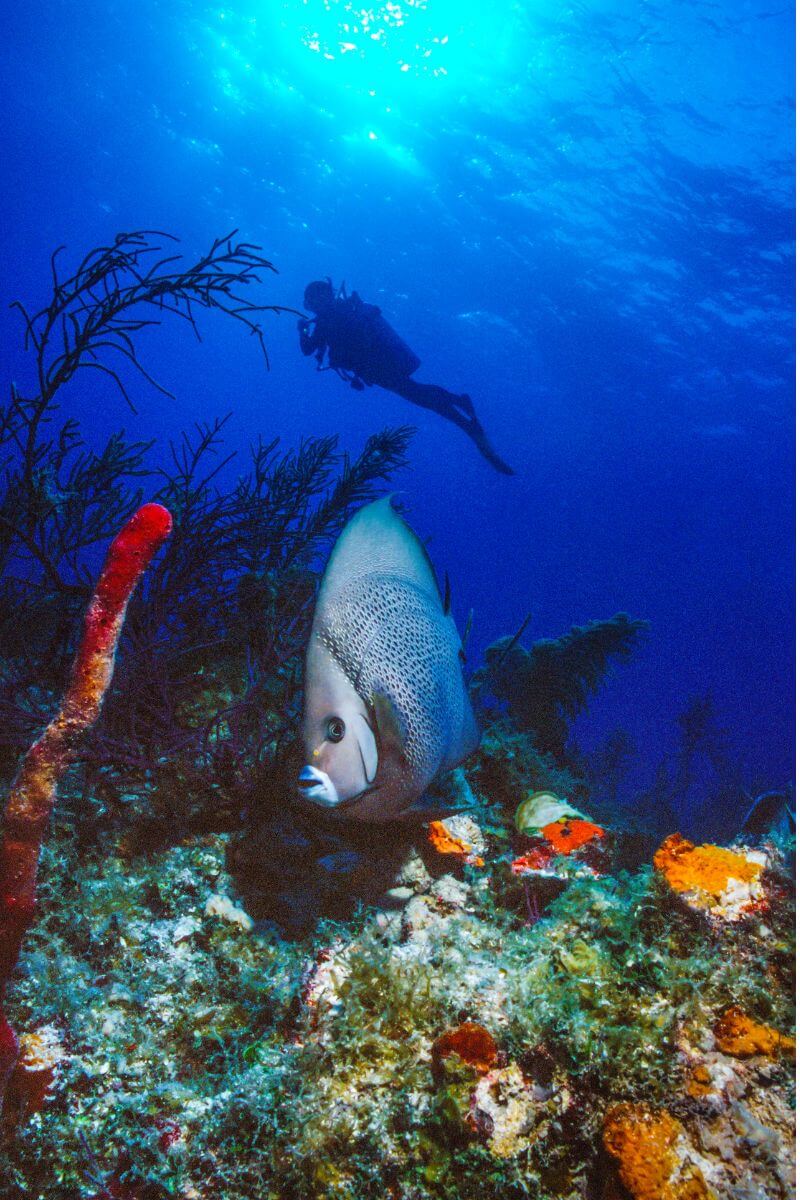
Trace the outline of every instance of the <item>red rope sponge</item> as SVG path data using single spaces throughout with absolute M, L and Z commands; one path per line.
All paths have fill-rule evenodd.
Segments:
M 167 509 L 153 502 L 140 507 L 112 542 L 85 617 L 82 635 L 67 691 L 59 711 L 25 756 L 5 804 L 0 845 L 0 1101 L 18 1054 L 18 1042 L 1 1008 L 7 984 L 16 964 L 24 935 L 34 916 L 37 872 L 42 841 L 56 797 L 56 790 L 79 738 L 96 720 L 113 673 L 115 653 L 128 602 L 137 582 L 171 531 L 173 521 Z

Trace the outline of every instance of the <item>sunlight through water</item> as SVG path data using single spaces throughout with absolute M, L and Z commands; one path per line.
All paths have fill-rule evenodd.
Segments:
M 285 48 L 302 52 L 306 67 L 314 66 L 320 77 L 353 91 L 391 101 L 406 99 L 413 93 L 442 96 L 447 88 L 466 89 L 502 68 L 513 41 L 513 16 L 519 6 L 507 2 L 491 9 L 475 0 L 386 0 L 384 4 L 366 5 L 354 0 L 286 0 L 280 7 L 279 23 Z

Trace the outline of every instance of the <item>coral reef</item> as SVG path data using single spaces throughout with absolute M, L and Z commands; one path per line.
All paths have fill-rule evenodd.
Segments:
M 732 923 L 706 921 L 679 902 L 654 868 L 566 880 L 558 897 L 532 923 L 510 865 L 517 830 L 499 820 L 481 792 L 469 817 L 480 828 L 482 868 L 434 848 L 424 834 L 393 832 L 398 865 L 372 909 L 315 925 L 303 936 L 288 940 L 267 920 L 247 920 L 225 866 L 230 835 L 205 835 L 133 860 L 123 841 L 81 848 L 66 810 L 46 855 L 47 919 L 33 930 L 13 997 L 14 1019 L 25 1036 L 42 1034 L 62 1048 L 41 1103 L 19 1108 L 17 1134 L 6 1142 L 2 1167 L 9 1197 L 122 1194 L 164 1200 L 171 1195 L 240 1200 L 255 1194 L 290 1200 L 412 1200 L 539 1196 L 554 1200 L 595 1200 L 619 1178 L 635 1197 L 781 1198 L 791 1194 L 790 1030 L 793 914 L 788 893 L 778 891 L 768 910 Z M 362 869 L 342 844 L 327 868 L 337 877 Z M 745 1029 L 756 1053 L 743 1059 L 738 1039 Z M 305 877 L 305 862 L 290 852 L 286 868 Z

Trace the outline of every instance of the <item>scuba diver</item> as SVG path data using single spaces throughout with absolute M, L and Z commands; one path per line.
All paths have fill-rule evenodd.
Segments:
M 357 391 L 375 385 L 396 393 L 415 404 L 435 412 L 459 426 L 473 441 L 479 450 L 495 469 L 508 476 L 515 472 L 494 452 L 478 419 L 469 395 L 454 394 L 436 385 L 420 383 L 410 377 L 422 365 L 420 360 L 385 320 L 379 307 L 363 302 L 356 291 L 347 294 L 343 284 L 335 294 L 331 279 L 309 283 L 304 294 L 304 307 L 316 315 L 298 320 L 301 352 L 306 356 L 315 355 L 319 370 L 331 369 Z M 326 351 L 328 360 L 324 366 Z

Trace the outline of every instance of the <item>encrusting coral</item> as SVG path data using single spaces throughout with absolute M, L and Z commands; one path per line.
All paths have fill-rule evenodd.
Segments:
M 783 1053 L 794 1053 L 795 1041 L 779 1033 L 776 1029 L 756 1021 L 737 1006 L 732 1006 L 725 1011 L 714 1026 L 714 1035 L 717 1048 L 727 1054 L 737 1057 L 748 1057 L 761 1054 L 774 1058 Z
M 2 1110 L 2 1124 L 7 1128 L 12 1127 L 28 1114 L 40 1111 L 44 1106 L 55 1082 L 58 1068 L 67 1056 L 58 1031 L 54 1026 L 44 1026 L 34 1031 L 21 1033 L 18 1038 L 19 1052 L 8 1082 Z
M 434 1040 L 431 1050 L 432 1062 L 435 1076 L 440 1069 L 442 1061 L 449 1055 L 455 1054 L 465 1063 L 475 1068 L 478 1074 L 485 1074 L 496 1065 L 498 1056 L 497 1044 L 487 1029 L 478 1023 L 466 1021 L 453 1029 L 445 1031 Z
M 678 833 L 667 838 L 654 856 L 654 866 L 674 893 L 689 907 L 704 911 L 721 920 L 735 921 L 764 907 L 765 899 L 762 877 L 767 861 L 766 852 L 741 848 L 734 850 L 708 844 L 696 846 Z
M 428 839 L 432 847 L 440 854 L 454 857 L 464 864 L 478 866 L 485 865 L 480 853 L 483 840 L 480 829 L 470 817 L 463 815 L 457 815 L 446 821 L 431 821 L 428 827 Z
M 665 1110 L 652 1108 L 645 1104 L 621 1104 L 610 1108 L 604 1121 L 603 1140 L 606 1150 L 618 1161 L 620 1178 L 634 1200 L 714 1200 L 714 1193 L 709 1189 L 699 1168 L 691 1160 L 684 1131 L 679 1121 Z
M 129 600 L 136 584 L 171 531 L 172 517 L 160 504 L 146 504 L 133 515 L 111 544 L 84 621 L 83 632 L 68 688 L 59 711 L 25 756 L 5 804 L 0 841 L 0 1003 L 18 958 L 23 936 L 34 916 L 37 872 L 42 840 L 49 821 L 59 783 L 81 738 L 96 720 L 113 673 L 115 654 Z M 0 1101 L 20 1049 L 14 1032 L 0 1008 Z

